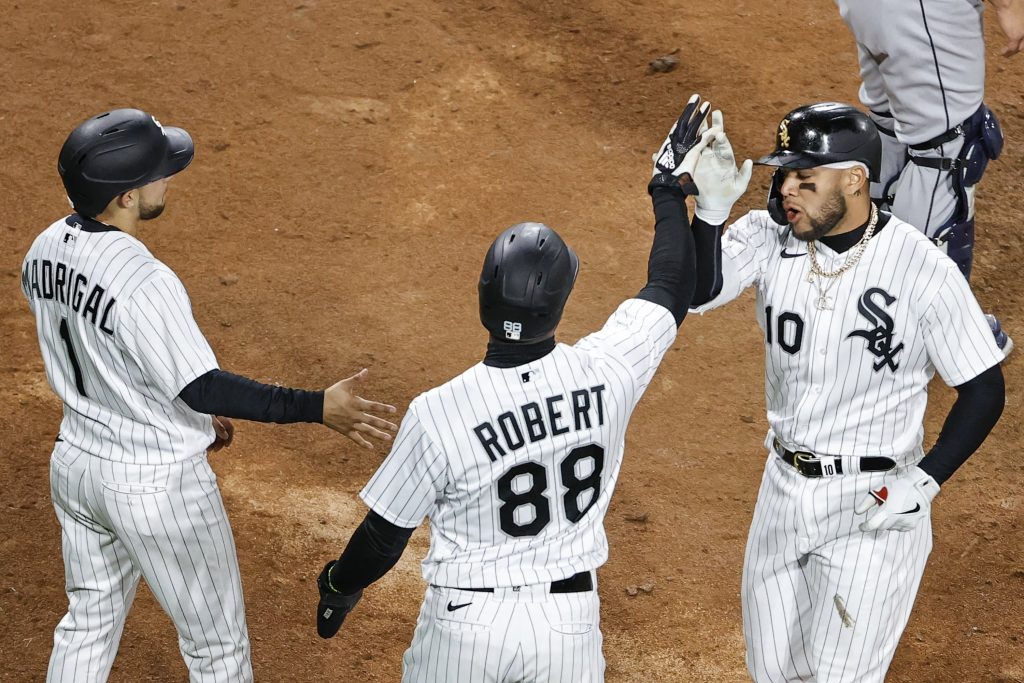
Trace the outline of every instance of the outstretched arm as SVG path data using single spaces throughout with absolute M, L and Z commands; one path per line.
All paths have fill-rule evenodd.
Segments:
M 694 181 L 701 192 L 697 195 L 695 215 L 692 227 L 696 265 L 696 279 L 695 290 L 691 306 L 697 307 L 707 303 L 719 295 L 723 286 L 723 270 L 722 233 L 733 206 L 746 190 L 752 174 L 752 162 L 748 158 L 737 168 L 734 152 L 724 129 L 724 117 L 721 111 L 712 112 L 712 127 L 722 131 L 702 152 L 695 173 Z
M 216 368 L 205 373 L 188 384 L 179 394 L 179 398 L 194 411 L 211 415 L 265 422 L 284 423 L 308 422 L 321 423 L 344 434 L 364 447 L 372 447 L 364 436 L 389 442 L 396 425 L 370 413 L 395 413 L 395 407 L 361 398 L 354 393 L 355 385 L 368 374 L 365 369 L 323 391 L 309 391 L 264 384 Z
M 694 238 L 689 229 L 685 197 L 699 192 L 693 181 L 694 170 L 702 151 L 719 131 L 713 128 L 708 129 L 706 119 L 710 104 L 701 102 L 700 96 L 695 94 L 689 100 L 682 114 L 673 126 L 660 149 L 653 158 L 655 164 L 648 190 L 652 197 L 655 220 L 655 235 L 648 263 L 648 282 L 636 297 L 662 306 L 672 313 L 677 326 L 683 321 L 693 296 L 695 281 Z

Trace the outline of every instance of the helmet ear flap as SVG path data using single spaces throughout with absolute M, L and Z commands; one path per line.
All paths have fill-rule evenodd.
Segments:
M 784 226 L 789 224 L 785 211 L 782 205 L 783 200 L 781 188 L 787 170 L 778 167 L 773 174 L 767 202 L 767 209 L 772 220 L 778 224 Z

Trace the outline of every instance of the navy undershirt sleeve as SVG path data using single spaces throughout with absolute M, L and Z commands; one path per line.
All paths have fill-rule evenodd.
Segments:
M 692 225 L 692 231 L 696 264 L 695 289 L 691 306 L 700 306 L 715 298 L 721 291 L 723 285 L 722 266 L 722 248 L 721 244 L 724 225 L 710 225 L 695 215 Z
M 348 544 L 337 562 L 332 568 L 330 574 L 332 588 L 343 594 L 350 595 L 366 587 L 386 574 L 399 560 L 406 547 L 414 529 L 396 526 L 371 510 L 353 534 Z
M 648 282 L 636 297 L 665 307 L 674 315 L 677 326 L 681 324 L 688 310 L 693 296 L 695 281 L 694 247 L 692 234 L 689 227 L 685 196 L 680 188 L 654 187 L 651 193 L 655 216 L 655 234 L 648 262 Z
M 919 463 L 919 467 L 929 474 L 941 485 L 979 448 L 1000 417 L 1005 404 L 1005 382 L 1000 366 L 997 364 L 971 380 L 956 387 L 958 395 L 946 419 L 939 436 L 931 450 Z
M 309 422 L 322 423 L 324 394 L 320 391 L 309 391 L 264 384 L 218 369 L 207 372 L 194 380 L 179 393 L 179 397 L 195 412 L 262 422 L 285 423 Z

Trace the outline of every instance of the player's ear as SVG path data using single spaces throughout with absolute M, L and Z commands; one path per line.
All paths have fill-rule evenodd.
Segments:
M 114 201 L 116 201 L 119 207 L 124 208 L 133 208 L 138 202 L 138 189 L 132 189 L 117 196 Z
M 866 170 L 861 166 L 854 166 L 846 171 L 846 185 L 849 194 L 857 195 L 869 191 L 868 184 L 869 180 Z

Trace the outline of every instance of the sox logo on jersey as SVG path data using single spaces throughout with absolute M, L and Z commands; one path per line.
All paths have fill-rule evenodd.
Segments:
M 111 226 L 74 214 L 51 225 L 37 237 L 22 263 L 22 287 L 34 316 L 48 382 L 64 404 L 64 415 L 51 460 L 51 493 L 61 526 L 69 610 L 56 629 L 47 678 L 49 682 L 106 681 L 139 580 L 143 576 L 179 632 L 181 649 L 193 681 L 250 681 L 252 674 L 238 565 L 227 516 L 204 450 L 215 439 L 210 416 L 195 413 L 176 397 L 189 382 L 219 365 L 194 319 L 188 297 L 178 277 L 133 237 Z
M 676 333 L 675 319 L 666 308 L 634 298 L 621 305 L 602 329 L 571 346 L 557 345 L 551 353 L 527 365 L 507 368 L 478 364 L 454 379 L 417 397 L 411 404 L 389 455 L 360 495 L 373 510 L 393 524 L 411 529 L 430 515 L 431 545 L 422 567 L 428 587 L 412 643 L 404 658 L 404 681 L 447 681 L 542 680 L 573 682 L 603 680 L 599 610 L 593 571 L 606 561 L 608 550 L 603 523 L 623 458 L 624 437 L 629 418 Z M 570 578 L 575 587 L 562 593 L 558 587 Z
M 722 239 L 722 290 L 716 298 L 695 310 L 704 312 L 734 299 L 749 286 L 756 286 L 758 318 L 765 338 L 765 394 L 770 428 L 765 442 L 770 451 L 752 521 L 745 556 L 742 590 L 748 668 L 757 683 L 791 680 L 882 682 L 909 615 L 931 546 L 930 522 L 906 532 L 861 534 L 855 512 L 858 501 L 892 481 L 923 458 L 922 429 L 928 382 L 937 370 L 950 386 L 964 383 L 1003 360 L 981 310 L 954 263 L 915 228 L 893 217 L 871 238 L 859 263 L 831 284 L 834 307 L 817 307 L 818 293 L 799 241 L 772 221 L 766 212 L 755 210 L 734 223 Z M 783 452 L 817 456 L 822 476 L 810 479 L 782 460 Z M 836 270 L 847 258 L 818 243 L 817 254 L 825 271 Z M 890 458 L 896 466 L 887 471 L 861 470 L 861 457 Z
M 890 306 L 897 300 L 882 288 L 872 287 L 861 296 L 858 302 L 858 311 L 873 326 L 869 329 L 860 329 L 852 331 L 847 338 L 857 336 L 867 339 L 867 350 L 880 359 L 873 367 L 876 372 L 887 366 L 892 371 L 899 369 L 895 357 L 905 348 L 903 343 L 893 346 L 895 336 L 893 319 L 885 310 L 884 306 Z M 876 298 L 881 299 L 882 305 L 875 301 Z

